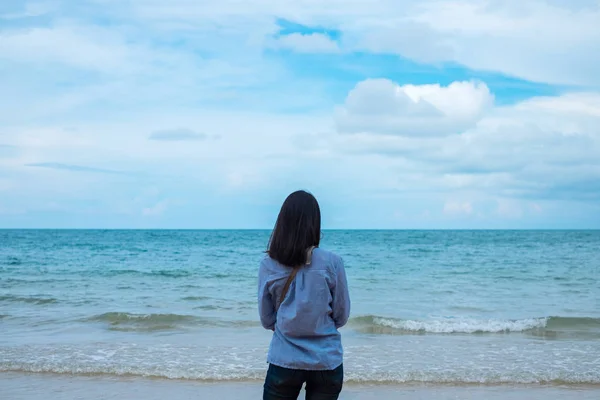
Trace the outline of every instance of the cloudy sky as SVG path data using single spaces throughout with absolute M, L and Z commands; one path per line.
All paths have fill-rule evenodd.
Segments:
M 0 227 L 113 228 L 269 228 L 287 193 L 299 188 L 311 190 L 321 202 L 325 228 L 600 228 L 600 0 L 245 0 L 51 0 L 47 1 L 1 0 L 0 7 Z

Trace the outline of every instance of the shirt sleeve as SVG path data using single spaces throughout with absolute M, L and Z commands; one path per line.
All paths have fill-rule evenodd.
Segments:
M 258 306 L 261 323 L 264 328 L 270 330 L 274 330 L 276 319 L 275 305 L 268 289 L 268 275 L 263 261 L 259 269 L 258 298 Z
M 349 318 L 351 305 L 346 274 L 342 259 L 340 257 L 335 264 L 335 283 L 332 292 L 332 308 L 333 312 L 332 317 L 334 321 L 336 328 L 340 328 L 347 324 Z

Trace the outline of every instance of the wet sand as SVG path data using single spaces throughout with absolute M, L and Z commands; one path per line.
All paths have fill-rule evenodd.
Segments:
M 262 398 L 261 382 L 247 383 L 208 383 L 196 381 L 133 378 L 99 376 L 90 377 L 66 375 L 44 374 L 0 373 L 0 391 L 2 400 L 83 400 L 134 399 L 153 400 L 176 399 L 180 400 L 195 399 L 218 399 L 253 400 Z M 447 386 L 383 385 L 346 385 L 341 399 L 351 400 L 424 399 L 449 400 L 474 399 L 497 400 L 545 400 L 560 399 L 595 400 L 600 398 L 600 386 Z M 300 398 L 304 398 L 303 392 Z

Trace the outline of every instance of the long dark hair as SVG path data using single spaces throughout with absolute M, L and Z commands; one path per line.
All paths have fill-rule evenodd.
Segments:
M 279 213 L 276 223 L 270 238 L 267 252 L 270 257 L 280 263 L 287 266 L 294 267 L 305 264 L 307 260 L 307 250 L 312 246 L 318 247 L 320 242 L 321 234 L 321 217 L 319 204 L 313 195 L 305 191 L 296 191 L 288 196 L 284 202 Z

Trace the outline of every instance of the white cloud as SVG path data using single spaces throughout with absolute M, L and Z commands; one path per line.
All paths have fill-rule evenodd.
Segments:
M 227 173 L 226 178 L 226 182 L 229 188 L 239 189 L 248 186 L 253 186 L 261 181 L 260 176 L 256 171 L 249 170 L 248 168 L 233 168 Z
M 197 32 L 211 30 L 219 36 L 245 46 L 260 44 L 276 31 L 275 18 L 284 18 L 303 24 L 338 29 L 341 33 L 341 51 L 369 51 L 395 54 L 425 62 L 457 62 L 470 68 L 494 71 L 535 81 L 563 84 L 590 85 L 600 86 L 600 76 L 595 69 L 600 63 L 600 30 L 596 27 L 600 16 L 600 4 L 596 1 L 585 0 L 577 1 L 531 0 L 526 2 L 515 0 L 393 0 L 366 1 L 362 0 L 332 0 L 325 3 L 313 0 L 257 0 L 241 3 L 236 0 L 222 0 L 217 4 L 208 0 L 174 0 L 168 3 L 156 0 L 141 0 L 132 5 L 136 17 L 164 28 L 184 29 Z M 211 43 L 217 47 L 223 43 Z
M 81 109 L 92 106 L 95 111 L 108 108 L 129 112 L 133 109 L 156 107 L 163 111 L 166 105 L 178 110 L 183 104 L 210 105 L 226 102 L 254 101 L 253 92 L 244 89 L 264 87 L 280 79 L 282 68 L 261 58 L 261 47 L 249 52 L 240 52 L 231 57 L 222 55 L 223 48 L 211 56 L 203 54 L 211 50 L 206 43 L 214 43 L 215 39 L 187 38 L 185 33 L 166 33 L 124 15 L 124 23 L 106 26 L 87 21 L 84 15 L 79 18 L 64 19 L 54 18 L 52 24 L 41 26 L 10 26 L 0 29 L 0 63 L 6 67 L 0 77 L 3 92 L 0 98 L 0 124 L 22 123 L 41 117 L 63 117 L 67 114 L 82 115 Z M 173 37 L 186 42 L 179 47 L 169 42 Z M 102 11 L 111 14 L 110 1 Z M 28 110 L 26 117 L 22 109 Z
M 208 139 L 208 135 L 204 133 L 196 132 L 192 130 L 183 128 L 174 128 L 176 129 L 161 130 L 152 132 L 149 137 L 150 140 L 154 140 L 170 142 L 187 141 L 195 141 L 204 140 Z
M 338 130 L 343 133 L 357 133 L 361 132 L 420 137 L 429 136 L 441 136 L 460 133 L 474 126 L 483 113 L 493 102 L 493 97 L 485 84 L 470 82 L 455 82 L 446 87 L 438 85 L 408 85 L 400 86 L 389 80 L 383 79 L 374 79 L 361 82 L 348 94 L 344 106 L 337 110 L 336 119 Z
M 526 100 L 516 105 L 516 109 L 524 113 L 528 113 L 540 111 L 549 114 L 567 115 L 596 118 L 600 117 L 600 95 L 596 92 L 582 92 L 578 93 L 566 93 L 560 96 L 537 97 Z
M 147 216 L 158 216 L 163 215 L 165 211 L 166 211 L 170 204 L 169 200 L 161 200 L 154 205 L 150 207 L 143 208 L 142 211 L 142 215 Z
M 133 55 L 128 47 L 117 34 L 111 33 L 103 29 L 86 28 L 70 26 L 65 27 L 41 28 L 36 28 L 25 30 L 6 31 L 0 34 L 0 59 L 7 59 L 37 63 L 55 62 L 93 70 L 110 71 L 118 70 L 122 72 L 131 68 Z
M 423 62 L 455 62 L 476 70 L 493 71 L 533 81 L 559 84 L 600 86 L 600 78 L 594 66 L 600 64 L 600 31 L 597 27 L 597 22 L 600 18 L 600 3 L 587 1 L 586 7 L 579 7 L 577 2 L 560 2 L 544 0 L 531 0 L 526 2 L 511 0 L 427 0 L 405 2 L 401 5 L 390 2 L 383 2 L 385 10 L 375 9 L 375 13 L 380 12 L 379 19 L 367 14 L 360 18 L 343 24 L 347 47 L 351 49 L 397 54 Z
M 276 38 L 269 44 L 274 48 L 287 49 L 301 53 L 335 53 L 339 52 L 339 48 L 337 42 L 326 35 L 321 33 L 302 34 L 300 33 L 291 33 L 293 34 L 283 35 Z
M 543 212 L 543 207 L 536 203 L 532 203 L 529 205 L 531 210 L 536 213 L 539 213 Z
M 505 218 L 518 218 L 522 216 L 524 212 L 522 206 L 519 202 L 512 199 L 497 199 L 497 207 L 496 212 L 500 217 Z
M 600 86 L 600 79 L 593 66 L 600 62 L 600 31 L 596 25 L 600 17 L 600 2 L 587 2 L 587 7 L 578 7 L 577 2 L 553 2 L 542 0 L 533 0 L 528 2 L 491 0 L 485 1 L 459 1 L 435 1 L 425 3 L 419 13 L 413 15 L 412 19 L 426 26 L 437 43 L 444 43 L 451 51 L 451 55 L 438 59 L 456 61 L 474 69 L 498 71 L 530 80 L 566 84 L 589 84 Z
M 57 7 L 56 1 L 40 1 L 36 2 L 31 2 L 27 3 L 21 2 L 11 5 L 10 3 L 3 5 L 5 7 L 0 7 L 0 19 L 10 20 L 23 18 L 40 16 L 56 9 Z
M 473 213 L 473 207 L 471 203 L 467 202 L 449 201 L 444 204 L 443 211 L 445 215 L 453 216 L 470 215 Z
M 403 136 L 381 135 L 387 133 L 405 134 L 407 124 L 402 119 L 396 124 L 388 122 L 397 110 L 405 110 L 409 98 L 400 87 L 387 82 L 384 87 L 396 89 L 384 91 L 387 95 L 376 96 L 369 92 L 358 99 L 349 97 L 352 107 L 360 109 L 360 134 L 340 135 L 331 140 L 332 146 L 347 154 L 378 154 L 394 160 L 402 160 L 405 173 L 412 171 L 426 174 L 415 188 L 436 188 L 442 190 L 474 191 L 503 197 L 583 200 L 600 199 L 600 94 L 586 93 L 572 93 L 561 96 L 532 98 L 510 106 L 498 106 L 490 109 L 479 117 L 479 121 L 458 134 L 438 137 L 423 135 Z M 433 125 L 428 118 L 411 119 L 412 132 L 430 133 Z M 422 89 L 417 86 L 412 89 L 418 93 L 429 93 L 429 85 Z M 397 92 L 402 92 L 404 104 L 395 100 Z M 456 126 L 449 122 L 445 126 Z

